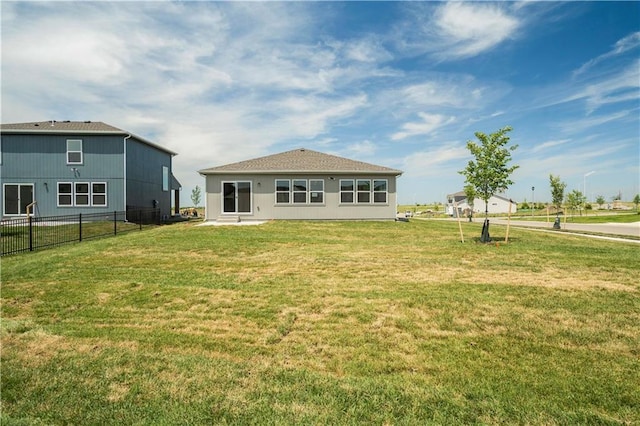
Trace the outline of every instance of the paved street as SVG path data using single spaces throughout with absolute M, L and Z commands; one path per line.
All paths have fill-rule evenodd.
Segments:
M 611 235 L 640 237 L 640 222 L 628 223 L 603 223 L 599 224 L 567 223 L 561 222 L 562 229 L 568 231 L 577 231 Z M 548 222 L 544 221 L 534 221 L 512 220 L 510 227 L 529 227 L 553 229 L 553 221 Z M 490 218 L 490 223 L 502 225 L 507 225 L 507 219 Z M 481 218 L 476 218 L 475 221 L 481 221 Z

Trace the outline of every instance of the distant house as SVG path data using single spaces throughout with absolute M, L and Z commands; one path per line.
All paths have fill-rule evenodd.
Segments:
M 198 172 L 206 178 L 205 219 L 209 221 L 233 221 L 283 219 L 300 219 L 323 220 L 327 219 L 394 220 L 396 216 L 396 180 L 402 171 L 305 149 L 297 149 L 290 151 L 231 164 L 204 169 Z
M 37 202 L 32 211 L 39 216 L 44 216 L 121 211 L 134 208 L 150 208 L 157 207 L 162 215 L 170 215 L 173 191 L 176 213 L 179 208 L 179 197 L 180 183 L 172 176 L 172 158 L 176 153 L 131 133 L 101 122 L 46 121 L 0 125 L 0 149 L 1 211 L 3 217 L 25 216 L 28 204 Z
M 462 216 L 467 216 L 471 208 L 471 207 L 463 190 L 456 193 L 447 195 L 446 213 L 451 216 L 455 216 L 455 206 L 457 206 L 459 214 Z M 517 204 L 511 200 L 502 196 L 494 195 L 488 201 L 488 212 L 492 214 L 508 214 L 509 210 L 509 204 L 511 204 L 511 213 L 515 213 L 517 210 Z M 479 198 L 475 198 L 473 205 L 473 209 L 474 214 L 479 213 L 481 214 L 485 212 L 485 201 Z

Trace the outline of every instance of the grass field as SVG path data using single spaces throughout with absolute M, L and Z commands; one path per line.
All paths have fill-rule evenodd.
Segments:
M 546 424 L 640 424 L 640 265 L 637 245 L 512 229 L 509 244 L 479 244 L 480 223 L 462 223 L 467 243 L 459 243 L 458 223 L 444 221 L 399 222 L 272 222 L 257 226 L 200 227 L 184 223 L 2 259 L 1 425 L 58 424 Z M 492 237 L 499 239 L 504 228 L 494 227 Z

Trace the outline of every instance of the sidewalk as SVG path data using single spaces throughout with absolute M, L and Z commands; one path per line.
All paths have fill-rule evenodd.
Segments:
M 633 237 L 640 238 L 640 222 L 628 223 L 602 223 L 598 224 L 570 223 L 561 222 L 561 231 L 576 231 L 572 234 L 596 238 L 614 240 L 618 240 L 628 242 L 640 243 L 640 240 L 625 238 L 623 237 Z M 520 220 L 511 220 L 510 226 L 514 228 L 533 228 L 550 232 L 559 232 L 553 228 L 553 222 Z M 490 218 L 490 223 L 498 225 L 507 225 L 508 220 L 500 218 Z M 603 236 L 584 234 L 579 232 L 584 232 L 598 234 L 603 234 Z M 481 220 L 478 218 L 473 221 Z

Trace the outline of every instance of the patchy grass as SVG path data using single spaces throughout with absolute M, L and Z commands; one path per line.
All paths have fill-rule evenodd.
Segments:
M 467 243 L 459 243 L 457 223 L 434 221 L 403 222 L 274 222 L 252 227 L 197 227 L 187 223 L 2 259 L 2 424 L 254 424 L 258 423 L 299 424 L 461 424 L 634 424 L 640 422 L 640 312 L 638 251 L 636 245 L 511 229 L 509 245 L 476 244 L 481 224 L 462 223 Z M 491 235 L 498 240 L 503 230 L 495 227 Z

